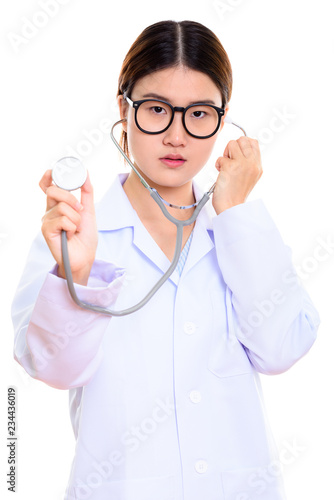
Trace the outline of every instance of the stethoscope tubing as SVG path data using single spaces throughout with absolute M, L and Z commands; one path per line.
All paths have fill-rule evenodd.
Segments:
M 151 196 L 159 206 L 165 217 L 175 225 L 177 229 L 176 242 L 173 258 L 170 265 L 164 274 L 142 300 L 131 307 L 118 311 L 112 310 L 96 305 L 90 304 L 80 300 L 77 295 L 74 285 L 69 256 L 66 231 L 62 229 L 61 238 L 61 247 L 65 274 L 69 292 L 74 302 L 81 308 L 111 316 L 123 316 L 131 314 L 142 308 L 156 293 L 172 274 L 177 266 L 181 253 L 184 227 L 193 223 L 197 218 L 201 210 L 208 200 L 214 189 L 215 183 L 202 197 L 200 201 L 192 205 L 180 207 L 170 204 L 161 198 L 158 192 L 147 183 L 133 163 L 124 152 L 114 136 L 113 129 L 127 119 L 123 119 L 118 121 L 112 126 L 110 134 L 112 140 L 123 157 L 138 176 L 142 183 L 150 192 Z M 172 216 L 168 211 L 166 206 L 170 206 L 182 209 L 190 208 L 194 207 L 194 212 L 187 220 L 180 220 Z M 231 121 L 229 122 L 241 129 L 246 136 L 244 129 L 235 123 Z
M 170 277 L 174 271 L 178 263 L 182 248 L 183 230 L 184 226 L 192 224 L 196 219 L 201 209 L 209 199 L 209 196 L 206 192 L 196 207 L 191 217 L 186 220 L 180 220 L 176 219 L 169 214 L 165 206 L 157 193 L 153 191 L 151 195 L 160 207 L 164 214 L 170 220 L 176 225 L 177 229 L 176 242 L 173 258 L 169 267 L 164 274 L 145 297 L 140 302 L 129 308 L 122 310 L 116 311 L 104 308 L 100 306 L 89 304 L 79 299 L 75 290 L 71 269 L 69 257 L 66 231 L 63 230 L 61 236 L 61 243 L 64 269 L 69 291 L 72 298 L 75 303 L 82 308 L 105 314 L 112 316 L 122 316 L 131 314 L 144 306 Z

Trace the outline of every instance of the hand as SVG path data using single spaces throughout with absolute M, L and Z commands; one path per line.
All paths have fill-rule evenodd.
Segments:
M 212 200 L 213 206 L 217 214 L 225 210 L 234 206 L 245 202 L 249 194 L 262 175 L 261 158 L 258 141 L 244 136 L 237 140 L 233 140 L 228 143 L 225 149 L 223 157 L 219 157 L 216 162 L 216 167 L 219 172 L 214 191 Z
M 40 186 L 47 196 L 47 205 L 46 212 L 42 220 L 42 232 L 52 254 L 59 266 L 58 273 L 59 276 L 65 278 L 65 274 L 63 265 L 61 247 L 61 233 L 63 229 L 67 232 L 68 246 L 71 268 L 74 282 L 86 285 L 94 261 L 97 244 L 97 233 L 94 204 L 93 195 L 93 189 L 88 176 L 86 181 L 81 189 L 81 203 L 77 200 L 75 196 L 69 192 L 55 186 L 52 182 L 51 170 L 47 170 L 40 181 Z

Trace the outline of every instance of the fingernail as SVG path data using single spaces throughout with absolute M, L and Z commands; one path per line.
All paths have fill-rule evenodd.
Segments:
M 77 201 L 76 206 L 75 208 L 80 211 L 82 211 L 84 207 L 83 206 L 79 201 L 78 203 Z

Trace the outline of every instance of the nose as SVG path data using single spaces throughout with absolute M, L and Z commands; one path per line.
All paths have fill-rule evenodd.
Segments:
M 180 146 L 185 146 L 187 142 L 187 133 L 183 125 L 182 118 L 182 112 L 175 112 L 173 120 L 171 124 L 164 134 L 163 144 L 167 145 L 171 145 L 175 147 Z

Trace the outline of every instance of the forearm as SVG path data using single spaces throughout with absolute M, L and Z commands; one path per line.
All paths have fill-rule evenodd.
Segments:
M 310 299 L 298 280 L 293 267 L 290 250 L 284 244 L 276 227 L 261 201 L 257 201 L 237 206 L 215 218 L 214 227 L 218 261 L 225 281 L 230 289 L 231 315 L 233 315 L 237 338 L 245 347 L 251 360 L 259 371 L 274 373 L 285 370 L 298 359 L 305 354 L 314 342 L 319 321 L 318 315 Z
M 109 323 L 110 317 L 83 310 L 73 302 L 67 289 L 66 281 L 57 276 L 57 267 L 50 273 L 46 272 L 54 262 L 40 234 L 33 243 L 26 267 L 17 290 L 12 307 L 12 315 L 15 333 L 14 357 L 30 375 L 56 387 L 63 388 L 84 384 L 96 369 L 102 354 L 100 348 L 103 335 Z M 87 287 L 76 285 L 78 296 L 83 300 L 107 307 L 114 303 L 121 286 L 123 271 L 108 263 L 98 261 L 93 264 L 91 276 Z

